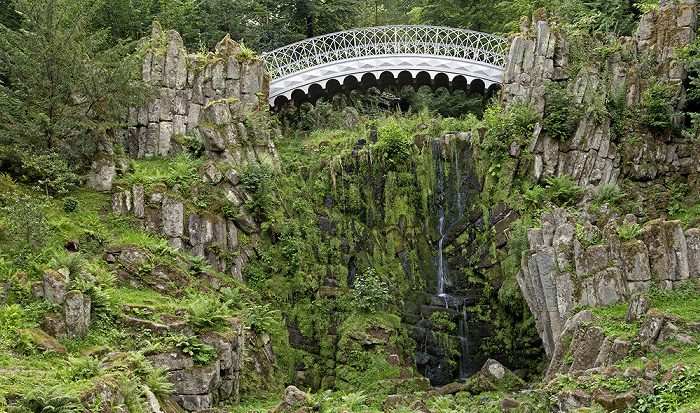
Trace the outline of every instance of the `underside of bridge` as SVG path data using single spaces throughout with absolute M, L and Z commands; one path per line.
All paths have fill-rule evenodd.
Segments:
M 423 86 L 428 86 L 433 91 L 444 87 L 451 93 L 460 90 L 465 91 L 467 95 L 478 94 L 488 98 L 500 88 L 500 84 L 489 82 L 488 87 L 482 79 L 470 79 L 460 74 L 450 79 L 446 73 L 438 73 L 434 75 L 425 71 L 418 72 L 415 76 L 410 71 L 402 71 L 397 74 L 388 71 L 378 73 L 370 72 L 358 77 L 352 74 L 342 79 L 335 78 L 322 82 L 309 84 L 306 90 L 300 88 L 292 90 L 290 98 L 284 95 L 277 95 L 274 100 L 270 100 L 271 106 L 277 109 L 282 107 L 291 101 L 297 107 L 306 102 L 314 104 L 320 99 L 330 100 L 334 95 L 343 94 L 347 96 L 354 90 L 358 90 L 363 93 L 373 87 L 383 90 L 390 87 L 400 90 L 407 86 L 413 87 L 416 91 Z

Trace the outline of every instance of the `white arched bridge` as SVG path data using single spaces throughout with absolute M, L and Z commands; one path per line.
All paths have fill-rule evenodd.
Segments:
M 458 89 L 487 95 L 500 85 L 506 58 L 507 39 L 484 33 L 460 29 L 429 26 L 384 26 L 349 30 L 306 39 L 266 53 L 261 56 L 265 62 L 270 78 L 270 89 L 269 102 L 271 106 L 280 106 L 290 100 L 297 105 L 305 101 L 313 102 L 322 97 L 329 98 L 338 93 L 347 93 L 355 89 L 365 90 L 370 87 L 397 87 L 412 86 L 416 88 L 427 84 L 433 88 L 445 87 L 451 92 Z

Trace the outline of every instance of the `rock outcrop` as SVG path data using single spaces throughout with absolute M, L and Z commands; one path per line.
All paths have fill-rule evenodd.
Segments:
M 527 231 L 531 249 L 523 252 L 521 269 L 518 274 L 518 283 L 535 318 L 537 329 L 544 343 L 547 354 L 551 356 L 573 308 L 579 306 L 600 306 L 622 301 L 630 294 L 649 291 L 652 285 L 652 276 L 659 280 L 659 287 L 671 289 L 681 281 L 691 277 L 688 268 L 697 266 L 696 255 L 688 253 L 687 238 L 693 240 L 698 229 L 690 229 L 684 232 L 680 221 L 651 220 L 641 228 L 639 239 L 622 242 L 616 232 L 608 234 L 606 238 L 587 239 L 587 231 L 604 232 L 589 223 L 576 229 L 574 217 L 567 217 L 563 210 L 555 210 L 554 214 L 560 218 L 552 222 L 556 225 L 553 236 L 543 236 L 549 223 L 549 213 L 542 213 L 543 228 L 533 228 Z M 648 309 L 648 298 L 633 298 L 629 316 L 630 322 Z M 693 271 L 693 278 L 698 278 L 698 274 Z M 594 241 L 599 244 L 586 246 Z
M 644 130 L 629 132 L 624 119 L 620 119 L 601 103 L 594 100 L 606 97 L 610 100 L 619 99 L 627 110 L 636 110 L 644 106 L 645 92 L 653 86 L 652 80 L 670 87 L 671 95 L 669 109 L 672 113 L 672 122 L 679 122 L 678 114 L 685 102 L 685 87 L 683 83 L 687 75 L 679 61 L 674 59 L 676 48 L 689 44 L 694 40 L 697 26 L 697 5 L 695 0 L 661 2 L 658 10 L 649 10 L 642 18 L 635 38 L 623 37 L 613 43 L 613 54 L 603 59 L 575 60 L 572 50 L 583 53 L 579 39 L 569 39 L 561 29 L 556 27 L 556 18 L 547 20 L 546 13 L 534 13 L 532 25 L 521 24 L 522 32 L 515 35 L 511 43 L 504 75 L 503 101 L 510 105 L 531 102 L 533 111 L 544 118 L 547 93 L 553 84 L 562 84 L 567 92 L 573 95 L 573 104 L 587 108 L 579 120 L 572 136 L 560 141 L 547 132 L 546 121 L 538 122 L 526 147 L 534 157 L 528 171 L 537 181 L 543 177 L 569 175 L 575 183 L 585 188 L 616 184 L 622 175 L 641 182 L 647 182 L 666 172 L 694 173 L 700 163 L 700 153 L 688 142 L 671 142 L 670 133 L 664 133 L 662 139 L 657 139 L 654 133 Z M 620 133 L 631 135 L 620 143 Z
M 264 61 L 245 55 L 242 47 L 227 36 L 216 46 L 215 52 L 206 55 L 188 54 L 178 33 L 172 30 L 165 32 L 155 22 L 151 38 L 144 41 L 145 54 L 142 69 L 143 80 L 155 86 L 158 92 L 158 98 L 146 107 L 130 109 L 130 121 L 133 125 L 126 132 L 120 135 L 120 143 L 132 158 L 145 158 L 157 155 L 165 157 L 183 150 L 188 144 L 184 136 L 189 136 L 189 144 L 196 141 L 205 148 L 208 157 L 236 163 L 251 161 L 269 161 L 277 156 L 265 126 L 264 112 L 267 107 L 268 84 L 264 72 Z

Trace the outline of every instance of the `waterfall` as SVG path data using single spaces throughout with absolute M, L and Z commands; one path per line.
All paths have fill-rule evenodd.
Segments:
M 468 327 L 466 317 L 466 306 L 463 306 L 462 317 L 458 325 L 458 335 L 461 341 L 460 346 L 459 378 L 462 380 L 465 380 L 471 376 L 471 371 L 470 373 L 468 364 L 469 352 Z
M 437 206 L 439 219 L 438 230 L 440 237 L 438 244 L 437 271 L 437 290 L 438 296 L 445 296 L 444 283 L 445 269 L 443 253 L 443 243 L 445 236 L 444 226 L 445 210 L 444 206 L 445 184 L 443 167 L 442 162 L 440 139 L 433 139 L 432 144 L 433 157 L 436 163 L 436 177 L 435 200 Z M 446 305 L 447 308 L 447 300 Z
M 438 286 L 437 291 L 439 296 L 445 296 L 444 289 L 444 267 L 443 246 L 444 236 L 443 232 L 444 224 L 444 212 L 445 211 L 441 210 L 441 215 L 439 220 L 439 224 L 438 228 L 440 236 L 440 239 L 438 243 L 438 259 L 437 276 Z M 447 308 L 447 300 L 446 303 Z

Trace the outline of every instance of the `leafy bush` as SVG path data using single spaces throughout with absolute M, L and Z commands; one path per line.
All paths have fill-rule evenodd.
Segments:
M 629 117 L 629 112 L 626 105 L 626 95 L 623 88 L 618 91 L 615 94 L 607 99 L 605 106 L 610 118 L 610 124 L 611 138 L 614 140 L 622 138 L 627 131 L 625 121 Z
M 549 198 L 558 206 L 565 206 L 574 203 L 578 197 L 582 195 L 583 189 L 575 184 L 570 176 L 566 175 L 563 175 L 559 177 L 550 177 L 546 179 L 546 188 Z
M 21 412 L 42 413 L 70 413 L 82 411 L 82 406 L 73 401 L 77 397 L 74 393 L 59 385 L 53 386 L 38 386 L 22 397 L 19 403 L 19 409 Z
M 12 170 L 18 170 L 21 175 L 28 181 L 36 184 L 36 188 L 46 193 L 46 195 L 63 195 L 67 194 L 69 190 L 79 182 L 79 176 L 73 172 L 74 166 L 69 165 L 58 153 L 51 151 L 33 151 L 10 145 L 6 146 L 0 146 L 0 161 L 4 161 L 4 168 L 9 168 Z
M 545 96 L 544 121 L 544 129 L 553 139 L 565 140 L 571 136 L 577 126 L 581 116 L 581 111 L 574 100 L 575 96 L 555 82 L 551 82 L 548 86 Z
M 4 222 L 0 222 L 0 228 L 3 228 L 8 238 L 14 241 L 14 243 L 26 248 L 41 246 L 46 242 L 49 231 L 48 217 L 44 211 L 45 203 L 28 195 L 12 195 L 10 204 L 0 210 L 4 211 L 7 215 Z
M 357 411 L 366 410 L 367 406 L 366 406 L 365 402 L 368 396 L 362 391 L 351 393 L 345 395 L 341 398 L 344 407 L 351 411 Z
M 245 190 L 254 193 L 258 191 L 261 187 L 265 186 L 267 182 L 272 176 L 272 169 L 270 165 L 266 163 L 249 163 L 244 168 L 241 174 L 241 187 Z
M 193 357 L 194 362 L 198 365 L 206 365 L 210 364 L 214 361 L 216 354 L 215 350 L 210 346 L 202 343 L 194 336 L 182 336 L 177 339 L 175 346 L 182 351 L 182 353 Z
M 50 267 L 55 269 L 64 266 L 68 268 L 71 277 L 76 277 L 84 268 L 87 262 L 84 256 L 80 253 L 72 253 L 62 249 L 54 252 L 53 256 L 48 264 Z
M 626 222 L 618 228 L 617 233 L 621 242 L 627 242 L 637 238 L 641 234 L 642 230 L 639 224 L 630 222 Z
M 696 399 L 700 396 L 700 369 L 696 366 L 685 366 L 681 372 L 676 374 L 671 380 L 664 383 L 655 384 L 653 394 L 639 395 L 637 403 L 626 411 L 632 413 L 655 412 L 666 412 L 683 411 L 679 409 L 683 404 Z
M 534 208 L 549 199 L 548 193 L 546 189 L 539 185 L 535 185 L 533 188 L 526 190 L 523 195 L 523 199 L 526 207 L 530 207 Z
M 208 264 L 207 259 L 203 256 L 197 256 L 191 258 L 189 271 L 194 275 L 200 275 L 208 271 L 211 271 L 212 269 Z
M 255 52 L 251 49 L 247 47 L 242 43 L 240 43 L 241 51 L 236 55 L 236 59 L 241 63 L 245 61 L 253 58 L 256 56 Z
M 455 334 L 457 325 L 452 321 L 449 313 L 445 311 L 435 311 L 428 317 L 433 322 L 435 326 L 435 330 L 441 332 L 451 334 L 449 333 Z
M 220 205 L 220 209 L 222 214 L 226 219 L 233 220 L 237 219 L 241 214 L 238 206 L 236 203 L 232 202 L 225 198 L 223 198 Z
M 231 310 L 239 310 L 243 309 L 243 304 L 245 300 L 240 291 L 239 287 L 233 288 L 229 287 L 225 287 L 220 290 L 222 295 L 222 299 L 225 305 Z
M 0 335 L 3 334 L 13 333 L 18 330 L 24 327 L 25 312 L 20 304 L 14 304 L 10 305 L 7 305 L 0 307 Z
M 245 190 L 251 192 L 253 195 L 252 199 L 246 202 L 246 207 L 251 214 L 260 220 L 264 217 L 268 215 L 269 209 L 272 202 L 272 194 L 270 182 L 272 175 L 272 169 L 270 165 L 265 163 L 248 163 L 245 167 L 241 175 L 241 187 Z
M 72 196 L 68 196 L 63 199 L 63 203 L 62 207 L 64 211 L 64 212 L 69 213 L 73 212 L 78 209 L 79 204 L 78 199 Z
M 487 128 L 483 138 L 478 143 L 485 160 L 490 166 L 489 172 L 496 174 L 500 169 L 502 162 L 509 157 L 508 149 L 511 143 L 515 141 L 521 144 L 528 142 L 535 124 L 539 116 L 532 110 L 532 102 L 514 101 L 508 110 L 504 110 L 498 103 L 491 103 L 484 112 L 483 120 L 484 126 Z
M 90 379 L 102 375 L 106 370 L 103 362 L 99 358 L 88 356 L 84 356 L 77 358 L 69 358 L 69 363 L 68 375 L 71 381 Z
M 411 155 L 413 143 L 409 134 L 396 119 L 392 118 L 384 126 L 379 128 L 377 132 L 379 140 L 376 147 L 380 152 L 384 154 L 388 161 L 393 165 L 397 165 L 405 163 Z
M 199 159 L 192 159 L 189 154 L 182 152 L 168 165 L 168 177 L 165 181 L 169 181 L 169 184 L 177 184 L 185 186 L 189 186 L 189 183 L 198 180 L 197 170 L 202 165 L 203 161 Z
M 188 313 L 186 319 L 196 331 L 204 331 L 210 329 L 219 329 L 225 326 L 226 319 L 229 317 L 228 309 L 224 304 L 220 303 L 216 297 L 204 294 L 200 294 L 192 297 L 187 304 Z
M 145 384 L 148 388 L 155 396 L 160 397 L 168 395 L 173 392 L 173 384 L 167 380 L 170 374 L 165 366 L 155 366 L 146 378 Z
M 279 317 L 279 311 L 271 308 L 269 303 L 262 305 L 254 305 L 249 308 L 245 320 L 245 325 L 257 334 L 272 331 L 273 329 L 281 324 Z
M 374 268 L 369 268 L 363 273 L 358 275 L 355 281 L 355 286 L 356 294 L 354 299 L 354 303 L 356 307 L 363 311 L 374 313 L 378 310 L 383 308 L 388 302 L 390 298 L 388 287 L 380 279 Z
M 595 205 L 599 206 L 606 203 L 614 203 L 624 196 L 624 194 L 620 192 L 619 188 L 613 183 L 605 186 L 598 189 L 595 196 Z
M 659 82 L 652 81 L 653 85 L 648 89 L 643 92 L 641 104 L 642 110 L 642 120 L 654 130 L 661 130 L 671 126 L 671 108 L 669 103 L 672 96 L 672 90 L 669 85 Z
M 143 388 L 136 380 L 126 375 L 116 375 L 115 377 L 121 389 L 124 396 L 124 403 L 129 412 L 143 412 L 145 411 L 142 400 Z
M 202 143 L 198 139 L 193 133 L 189 133 L 183 136 L 184 141 L 186 144 L 188 149 L 192 155 L 196 158 L 200 157 L 204 150 Z

